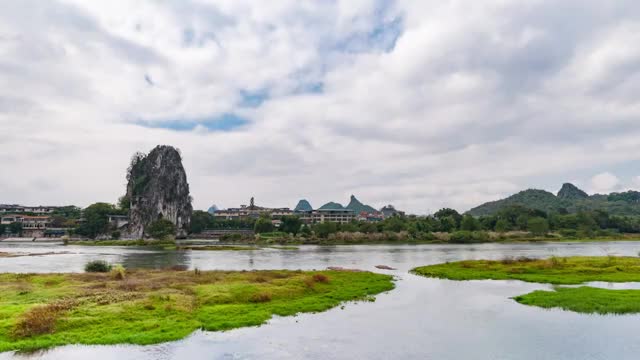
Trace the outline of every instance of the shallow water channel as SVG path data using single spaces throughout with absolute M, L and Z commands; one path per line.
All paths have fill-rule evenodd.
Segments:
M 184 264 L 191 268 L 236 270 L 247 269 L 324 269 L 331 265 L 393 274 L 397 278 L 395 290 L 378 296 L 375 302 L 350 303 L 323 313 L 273 319 L 266 325 L 223 332 L 196 332 L 184 340 L 152 346 L 67 346 L 30 354 L 2 353 L 0 359 L 119 359 L 460 359 L 638 359 L 640 355 L 640 315 L 587 315 L 558 310 L 546 310 L 519 304 L 509 298 L 538 289 L 550 289 L 550 285 L 525 283 L 518 281 L 470 281 L 462 282 L 424 278 L 409 274 L 408 270 L 417 266 L 467 259 L 497 259 L 521 256 L 537 257 L 583 255 L 615 255 L 638 256 L 640 242 L 605 242 L 601 243 L 493 244 L 467 245 L 407 245 L 303 246 L 296 250 L 267 249 L 251 251 L 165 251 L 136 248 L 64 246 L 60 244 L 16 244 L 0 243 L 0 252 L 40 253 L 65 252 L 52 255 L 0 258 L 0 272 L 80 272 L 87 261 L 102 259 L 131 268 L 161 268 Z M 639 288 L 638 284 L 593 283 L 597 286 L 617 288 Z M 376 269 L 374 265 L 387 265 L 398 269 L 390 271 Z

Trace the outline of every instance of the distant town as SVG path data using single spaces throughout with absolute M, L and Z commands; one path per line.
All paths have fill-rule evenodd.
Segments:
M 300 200 L 296 207 L 292 209 L 287 207 L 279 208 L 266 207 L 257 205 L 254 198 L 250 198 L 248 203 L 235 208 L 219 209 L 214 205 L 207 210 L 217 222 L 236 221 L 241 222 L 266 217 L 271 219 L 274 229 L 278 229 L 282 223 L 284 217 L 294 216 L 299 218 L 303 224 L 309 225 L 325 223 L 329 222 L 343 224 L 354 222 L 379 222 L 391 217 L 399 215 L 405 216 L 405 212 L 397 210 L 393 205 L 387 205 L 379 209 L 360 203 L 352 194 L 350 203 L 346 206 L 333 202 L 327 203 L 316 209 L 312 208 L 308 201 Z M 6 237 L 19 236 L 29 238 L 57 238 L 73 234 L 72 230 L 84 222 L 83 212 L 80 208 L 73 206 L 26 206 L 14 204 L 0 204 L 0 224 L 1 228 L 0 237 Z M 120 212 L 106 215 L 106 219 L 110 229 L 117 231 L 126 227 L 129 223 L 129 215 Z

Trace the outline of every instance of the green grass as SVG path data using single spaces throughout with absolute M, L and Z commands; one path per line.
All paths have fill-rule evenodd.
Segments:
M 640 312 L 640 290 L 615 290 L 587 287 L 569 288 L 571 287 L 561 287 L 551 291 L 538 290 L 527 294 L 514 297 L 513 299 L 522 304 L 544 308 L 559 308 L 570 311 L 592 314 L 628 314 Z
M 327 310 L 345 301 L 370 300 L 373 295 L 390 290 L 394 287 L 391 276 L 365 272 L 322 271 L 318 272 L 286 271 L 198 271 L 137 270 L 126 272 L 125 280 L 117 280 L 112 273 L 61 274 L 0 274 L 0 352 L 16 350 L 32 350 L 68 344 L 151 344 L 181 339 L 198 329 L 217 331 L 264 324 L 274 315 L 288 316 L 303 312 L 318 312 Z
M 640 281 L 640 258 L 630 257 L 574 257 L 542 259 L 535 260 L 526 258 L 516 259 L 505 259 L 500 261 L 478 260 L 472 260 L 433 265 L 415 268 L 411 272 L 428 277 L 442 278 L 454 280 L 480 280 L 484 279 L 499 280 L 520 280 L 528 282 L 559 284 L 579 284 L 590 281 L 623 282 L 631 282 Z
M 519 280 L 529 282 L 559 284 L 579 284 L 592 281 L 619 282 L 640 282 L 640 258 L 607 256 L 609 257 L 576 257 L 541 259 L 536 260 L 527 258 L 505 259 L 500 261 L 472 260 L 433 265 L 415 268 L 412 272 L 421 276 L 459 280 Z M 512 298 L 522 304 L 546 308 L 557 308 L 582 313 L 617 314 L 640 313 L 640 290 L 611 290 L 584 286 L 582 287 L 556 287 L 555 291 L 539 290 Z
M 175 250 L 177 249 L 175 240 L 156 240 L 152 239 L 148 240 L 142 239 L 137 240 L 94 240 L 72 241 L 65 243 L 65 245 L 97 246 L 140 246 L 156 248 L 166 250 Z

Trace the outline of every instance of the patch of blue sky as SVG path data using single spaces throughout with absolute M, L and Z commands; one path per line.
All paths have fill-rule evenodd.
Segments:
M 354 34 L 336 43 L 333 48 L 334 51 L 355 53 L 377 51 L 389 52 L 394 49 L 397 41 L 403 30 L 403 17 L 397 16 L 390 18 L 389 15 L 393 6 L 393 1 L 385 0 L 379 0 L 376 6 L 376 10 L 374 13 L 374 25 L 370 30 Z
M 263 90 L 254 91 L 242 90 L 240 92 L 241 99 L 239 105 L 239 106 L 247 108 L 256 108 L 262 105 L 265 101 L 269 99 L 269 95 L 268 91 L 263 89 Z
M 135 124 L 141 126 L 149 128 L 166 129 L 176 131 L 192 131 L 199 127 L 212 132 L 219 131 L 225 132 L 234 130 L 248 124 L 250 120 L 232 113 L 226 113 L 221 115 L 208 118 L 194 119 L 186 119 L 184 118 L 152 121 L 146 120 L 141 120 L 135 121 Z

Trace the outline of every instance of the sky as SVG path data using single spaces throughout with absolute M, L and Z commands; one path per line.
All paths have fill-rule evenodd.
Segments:
M 318 1 L 170 0 L 162 1 L 0 0 L 0 203 L 85 206 L 98 201 L 115 203 L 125 191 L 127 167 L 134 152 L 147 152 L 160 143 L 180 148 L 196 209 L 236 207 L 254 197 L 259 206 L 294 207 L 299 199 L 308 199 L 315 208 L 331 200 L 347 204 L 351 194 L 377 208 L 390 203 L 410 213 L 427 214 L 447 206 L 463 211 L 487 201 L 495 200 L 531 187 L 557 192 L 564 182 L 572 182 L 591 194 L 640 189 L 640 1 L 565 0 L 561 1 L 524 0 L 432 1 L 352 0 Z

